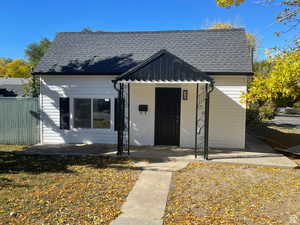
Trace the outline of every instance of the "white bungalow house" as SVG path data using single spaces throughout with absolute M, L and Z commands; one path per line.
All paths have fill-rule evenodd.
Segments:
M 53 43 L 32 74 L 40 77 L 41 85 L 40 103 L 42 113 L 41 144 L 76 143 L 99 143 L 118 144 L 120 154 L 126 146 L 132 145 L 176 145 L 181 147 L 204 148 L 212 147 L 241 149 L 245 149 L 245 122 L 246 114 L 245 105 L 241 103 L 242 92 L 246 92 L 248 77 L 252 75 L 252 55 L 247 43 L 244 29 L 222 30 L 190 30 L 131 32 L 100 32 L 92 33 L 74 32 L 58 33 Z

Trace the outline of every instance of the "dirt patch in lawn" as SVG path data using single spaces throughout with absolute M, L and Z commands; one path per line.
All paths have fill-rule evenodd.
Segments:
M 81 157 L 67 156 L 63 157 L 55 156 L 26 156 L 16 155 L 10 152 L 0 152 L 0 224 L 108 224 L 120 214 L 120 207 L 129 193 L 138 177 L 140 171 L 133 167 L 132 163 L 124 159 L 114 159 L 98 157 Z
M 1 145 L 0 143 L 0 151 L 10 152 L 19 151 L 26 149 L 28 146 L 26 145 Z
M 300 170 L 294 169 L 281 169 L 214 163 L 204 163 L 196 162 L 190 164 L 188 167 L 175 173 L 172 178 L 172 183 L 164 218 L 165 224 L 228 224 L 300 224 Z

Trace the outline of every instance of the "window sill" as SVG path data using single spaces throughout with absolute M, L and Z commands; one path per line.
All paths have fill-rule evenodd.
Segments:
M 105 132 L 110 131 L 115 131 L 111 128 L 73 128 L 69 130 L 77 132 L 86 131 L 89 132 L 87 131 L 97 132 L 101 131 Z

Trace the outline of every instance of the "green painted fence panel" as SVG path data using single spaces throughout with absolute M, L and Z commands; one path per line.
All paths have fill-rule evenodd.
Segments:
M 39 103 L 38 98 L 0 98 L 0 144 L 34 144 L 39 143 L 40 138 L 39 125 Z

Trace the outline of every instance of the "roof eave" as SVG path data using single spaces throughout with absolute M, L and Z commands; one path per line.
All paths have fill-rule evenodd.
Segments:
M 253 76 L 254 74 L 254 72 L 205 72 L 206 74 L 211 75 L 220 75 L 229 76 L 233 75 L 237 76 L 239 75 L 243 76 L 241 75 L 246 76 Z
M 74 76 L 79 75 L 85 75 L 102 76 L 106 76 L 104 75 L 111 76 L 118 76 L 122 73 L 118 74 L 114 73 L 99 73 L 83 72 L 71 72 L 73 73 L 69 72 L 34 72 L 30 73 L 34 76 L 36 75 L 40 76 L 38 75 L 76 75 Z
M 108 75 L 115 76 L 119 76 L 123 74 L 121 73 L 118 74 L 114 73 L 98 73 L 82 72 L 70 73 L 62 72 L 64 73 L 58 72 L 32 72 L 32 75 L 86 75 L 103 76 Z M 222 75 L 227 76 L 234 75 L 238 75 L 253 76 L 254 74 L 254 72 L 208 72 L 202 71 L 208 75 Z

